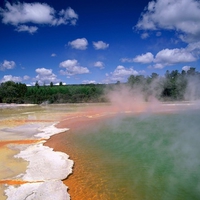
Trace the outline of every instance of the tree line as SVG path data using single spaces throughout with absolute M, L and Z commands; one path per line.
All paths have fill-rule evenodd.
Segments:
M 160 76 L 156 73 L 152 73 L 151 76 L 146 77 L 142 75 L 131 75 L 128 79 L 126 83 L 122 83 L 121 84 L 119 80 L 116 84 L 91 84 L 69 85 L 63 85 L 61 81 L 59 85 L 55 85 L 51 82 L 48 86 L 45 85 L 41 86 L 36 82 L 35 86 L 26 86 L 26 84 L 20 83 L 16 83 L 12 81 L 4 82 L 0 84 L 0 103 L 32 103 L 36 104 L 47 103 L 69 103 L 92 102 L 107 102 L 108 100 L 105 93 L 117 88 L 121 85 L 127 86 L 132 93 L 139 91 L 143 96 L 146 101 L 149 101 L 152 96 L 153 96 L 162 101 L 171 100 L 196 100 L 200 98 L 200 73 L 193 68 L 190 68 L 187 72 L 183 70 L 180 74 L 178 70 L 174 70 L 170 72 L 167 70 L 164 76 Z
M 147 77 L 145 77 L 141 75 L 136 76 L 132 75 L 128 78 L 128 84 L 133 88 L 140 88 L 140 90 L 144 96 L 144 98 L 148 101 L 149 97 L 153 96 L 162 101 L 181 100 L 195 100 L 200 99 L 200 73 L 194 68 L 190 68 L 187 72 L 183 70 L 180 74 L 178 70 L 174 70 L 170 72 L 167 70 L 164 76 L 160 76 L 156 73 L 152 73 L 152 75 Z

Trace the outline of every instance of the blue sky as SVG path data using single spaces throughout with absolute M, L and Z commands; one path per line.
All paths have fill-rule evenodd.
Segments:
M 51 81 L 55 84 L 62 82 L 68 84 L 95 83 L 107 83 L 126 82 L 129 75 L 141 75 L 148 76 L 155 72 L 162 76 L 167 71 L 178 70 L 180 72 L 194 66 L 198 72 L 200 68 L 200 0 L 161 0 L 153 1 L 143 0 L 139 1 L 129 0 L 58 0 L 34 1 L 30 0 L 20 1 L 11 0 L 5 1 L 0 1 L 0 82 L 4 82 L 10 80 L 25 83 L 28 85 L 34 85 L 37 80 L 41 85 L 45 84 L 48 85 Z

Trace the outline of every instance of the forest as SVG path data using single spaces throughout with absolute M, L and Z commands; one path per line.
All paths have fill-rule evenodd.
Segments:
M 125 83 L 118 81 L 114 84 L 90 84 L 68 85 L 63 85 L 61 81 L 59 85 L 54 85 L 52 82 L 48 85 L 39 85 L 37 81 L 34 86 L 28 86 L 23 83 L 16 83 L 12 81 L 2 82 L 0 85 L 0 103 L 16 103 L 20 104 L 27 103 L 31 104 L 54 103 L 81 103 L 86 102 L 90 103 L 97 102 L 108 102 L 109 100 L 106 95 L 109 91 L 116 90 L 116 88 L 120 88 L 127 87 L 130 93 L 136 94 L 136 91 L 143 95 L 145 101 L 149 101 L 152 96 L 161 101 L 177 101 L 192 100 L 196 100 L 200 99 L 200 73 L 194 68 L 190 68 L 187 72 L 182 70 L 181 74 L 178 70 L 174 70 L 170 72 L 167 70 L 164 76 L 160 76 L 156 73 L 152 73 L 150 76 L 136 75 L 131 75 Z

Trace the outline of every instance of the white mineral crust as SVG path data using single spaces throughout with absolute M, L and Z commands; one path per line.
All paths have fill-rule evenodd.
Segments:
M 8 197 L 7 200 L 69 200 L 70 198 L 69 194 L 67 192 L 67 187 L 63 184 L 61 180 L 49 180 L 51 181 L 47 181 L 40 183 L 30 183 L 24 184 L 18 187 L 9 186 L 6 190 L 5 192 Z
M 67 192 L 67 186 L 65 186 L 61 180 L 65 179 L 68 175 L 72 173 L 73 161 L 69 159 L 69 156 L 63 152 L 53 151 L 53 148 L 47 147 L 42 144 L 46 141 L 41 141 L 40 143 L 28 145 L 20 145 L 19 148 L 21 151 L 14 157 L 23 159 L 29 162 L 27 167 L 26 172 L 15 177 L 22 180 L 30 182 L 28 183 L 22 184 L 19 186 L 7 186 L 5 193 L 8 196 L 7 200 L 68 200 L 71 198 Z M 38 133 L 34 136 L 44 139 L 48 139 L 52 135 L 68 130 L 69 129 L 58 129 L 53 125 L 40 129 L 41 132 Z

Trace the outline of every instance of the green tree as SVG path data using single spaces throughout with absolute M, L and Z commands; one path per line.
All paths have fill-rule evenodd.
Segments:
M 53 82 L 50 82 L 50 87 L 53 87 Z
M 38 81 L 36 81 L 35 86 L 35 87 L 39 88 L 40 87 Z
M 22 103 L 24 102 L 24 98 L 27 91 L 27 86 L 24 84 L 20 83 L 16 83 L 12 81 L 6 81 L 8 82 L 1 83 L 0 90 L 0 101 L 6 103 Z

